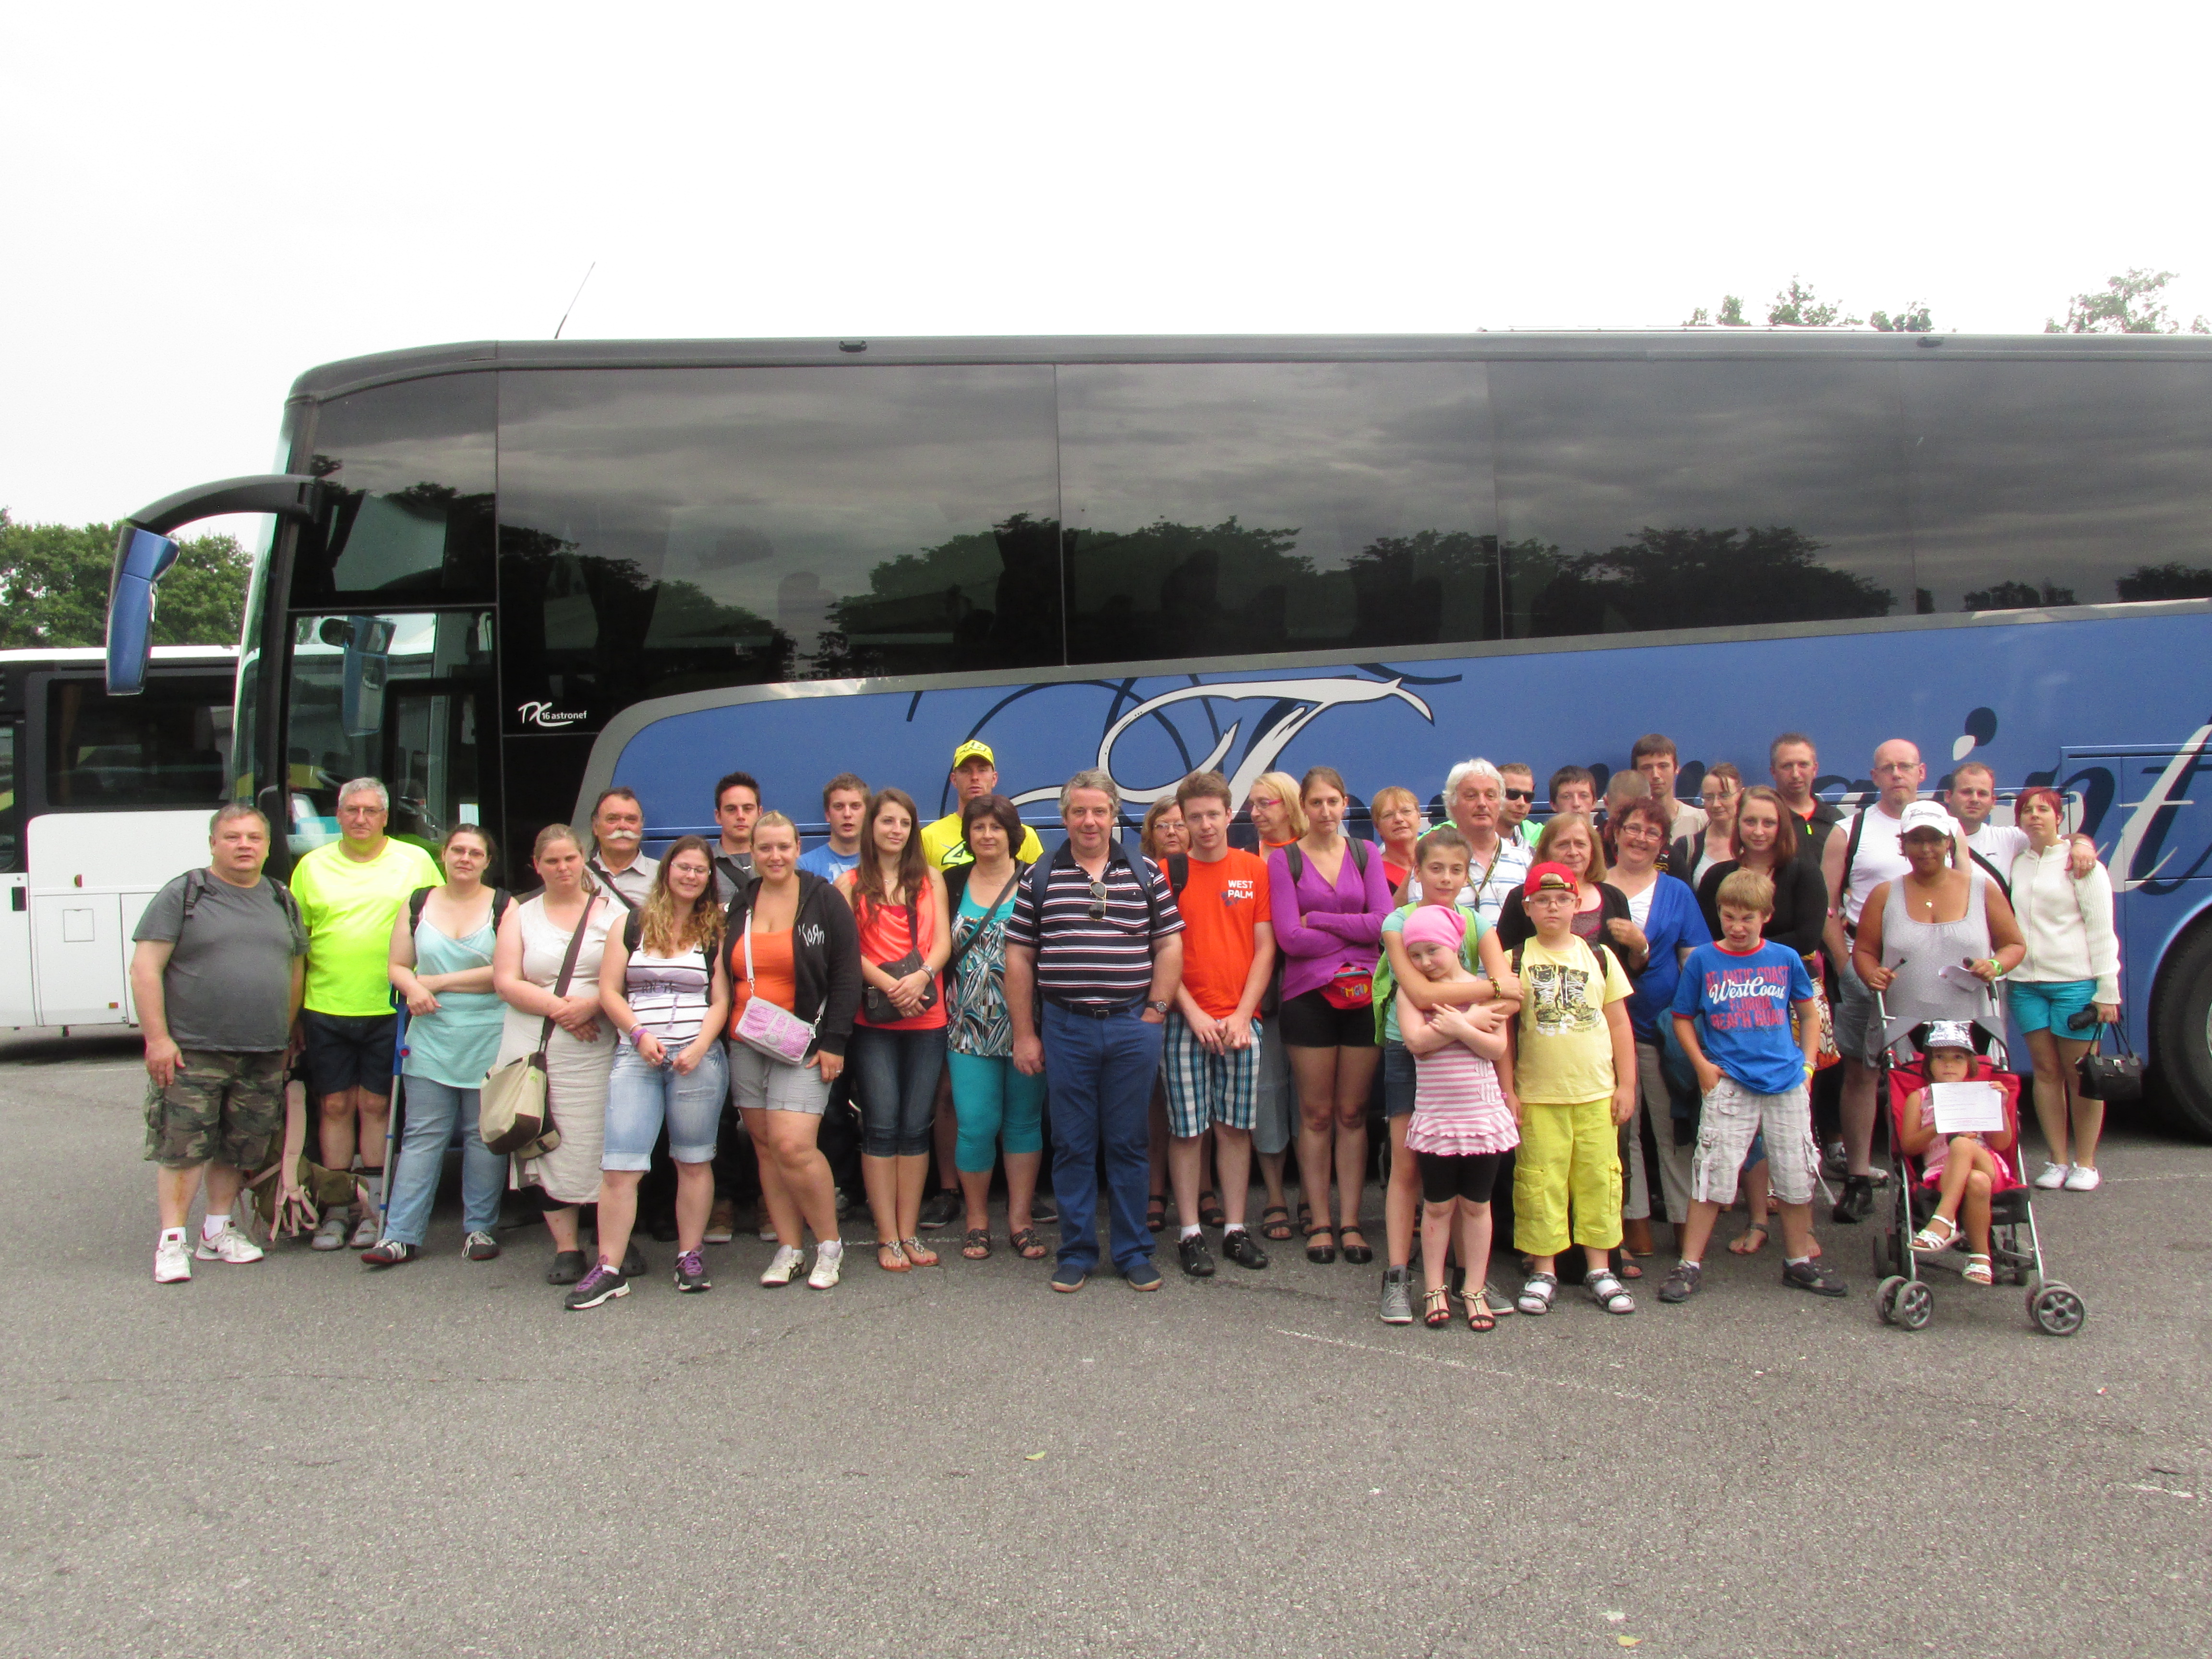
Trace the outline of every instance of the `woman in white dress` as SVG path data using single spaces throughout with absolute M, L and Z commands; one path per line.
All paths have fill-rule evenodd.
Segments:
M 540 893 L 509 908 L 500 926 L 494 963 L 494 988 L 507 1006 L 496 1067 L 536 1050 L 549 1018 L 553 1023 L 546 1054 L 550 1115 L 561 1143 L 544 1158 L 515 1163 L 515 1186 L 540 1186 L 550 1201 L 544 1216 L 556 1251 L 547 1282 L 568 1285 L 582 1279 L 586 1261 L 579 1242 L 579 1206 L 599 1200 L 608 1079 L 619 1038 L 599 1009 L 599 974 L 606 931 L 620 908 L 606 901 L 586 873 L 584 854 L 569 826 L 554 823 L 539 833 L 534 848 L 533 864 L 544 885 Z M 564 997 L 552 994 L 572 939 L 580 925 L 585 932 Z

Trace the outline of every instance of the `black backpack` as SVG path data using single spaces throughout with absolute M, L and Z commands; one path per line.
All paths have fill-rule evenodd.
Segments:
M 1292 884 L 1301 880 L 1304 866 L 1304 860 L 1297 843 L 1294 841 L 1285 847 L 1285 860 Z M 1346 837 L 1357 872 L 1364 878 L 1368 862 L 1368 844 L 1356 838 Z
M 199 902 L 209 890 L 208 872 L 201 868 L 186 872 L 179 926 L 190 921 Z M 303 925 L 296 902 L 285 884 L 272 878 L 264 877 L 275 902 L 294 928 L 298 931 Z
M 1116 860 L 1128 865 L 1139 877 L 1148 912 L 1148 936 L 1158 933 L 1162 916 L 1151 880 L 1149 859 L 1139 851 L 1133 854 L 1121 838 L 1109 842 L 1109 871 Z M 1061 848 L 1041 858 L 1030 866 L 1025 878 L 1034 915 L 1041 924 L 1051 875 L 1059 851 L 1067 850 L 1064 842 Z M 1171 855 L 1170 878 L 1174 884 L 1176 861 L 1181 860 L 1182 884 L 1188 884 L 1188 865 L 1186 854 Z M 1179 896 L 1181 884 L 1176 884 L 1174 890 Z

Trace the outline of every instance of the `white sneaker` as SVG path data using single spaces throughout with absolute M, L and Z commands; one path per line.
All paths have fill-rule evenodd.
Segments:
M 185 1231 L 182 1229 L 165 1230 L 159 1237 L 153 1273 L 155 1283 L 188 1282 L 191 1278 L 191 1255 L 187 1247 Z
M 2075 1164 L 2069 1167 L 2063 1177 L 2063 1186 L 2066 1190 L 2079 1192 L 2096 1190 L 2101 1182 L 2100 1172 L 2095 1168 Z
M 265 1254 L 263 1249 L 238 1231 L 234 1224 L 227 1221 L 222 1232 L 211 1240 L 202 1232 L 194 1250 L 195 1258 L 204 1261 L 222 1261 L 231 1265 L 245 1265 L 261 1261 Z
M 779 1237 L 773 1220 L 764 1217 L 759 1224 L 757 1235 L 760 1242 L 775 1243 Z
M 835 1286 L 840 1280 L 843 1250 L 842 1242 L 817 1246 L 816 1262 L 807 1281 L 810 1286 L 817 1290 L 826 1290 Z
M 2042 1170 L 2033 1179 L 2033 1184 L 2035 1188 L 2046 1190 L 2057 1188 L 2066 1182 L 2070 1166 L 2046 1162 Z
M 760 1282 L 763 1286 L 778 1287 L 787 1285 L 796 1277 L 805 1258 L 804 1250 L 797 1248 L 780 1245 L 762 1275 Z

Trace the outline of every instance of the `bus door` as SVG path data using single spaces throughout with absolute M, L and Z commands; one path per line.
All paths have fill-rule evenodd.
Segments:
M 370 775 L 383 781 L 392 799 L 388 834 L 434 848 L 455 823 L 495 823 L 497 777 L 484 735 L 494 730 L 494 629 L 488 608 L 372 615 L 308 614 L 294 617 L 285 744 L 289 848 L 293 858 L 337 837 L 337 791 L 351 779 Z

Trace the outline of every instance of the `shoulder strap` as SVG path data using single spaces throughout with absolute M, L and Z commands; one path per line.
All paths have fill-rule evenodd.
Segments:
M 1169 880 L 1173 896 L 1178 900 L 1188 884 L 1190 872 L 1190 859 L 1187 853 L 1170 854 L 1167 862 Z
M 625 950 L 635 954 L 642 944 L 641 914 L 634 909 L 624 919 L 623 939 Z
M 206 890 L 207 880 L 205 872 L 196 868 L 185 873 L 180 924 L 190 921 L 198 904 Z
M 1302 879 L 1304 866 L 1304 860 L 1297 842 L 1293 841 L 1283 848 L 1291 880 L 1294 884 Z
M 410 933 L 419 928 L 430 890 L 430 887 L 425 886 L 412 890 L 408 901 L 409 922 Z
M 1015 874 L 1005 885 L 998 896 L 974 925 L 969 933 L 954 946 L 943 970 L 948 975 L 985 933 L 1024 880 L 1031 866 L 1018 866 Z
M 2008 878 L 1998 870 L 1992 861 L 1968 845 L 1969 860 L 1993 881 L 2009 901 L 2011 893 Z
M 1851 877 L 1864 826 L 1866 814 L 1872 807 L 1865 807 L 1855 813 L 1848 836 L 1838 896 L 1838 911 L 1848 899 L 1850 890 Z
M 1356 837 L 1347 837 L 1356 872 L 1364 878 L 1367 866 L 1368 854 L 1368 844 Z
M 597 878 L 605 890 L 621 903 L 633 917 L 639 912 L 639 906 L 619 889 L 611 873 L 607 871 L 595 856 L 587 862 L 586 869 Z
M 1030 866 L 1026 877 L 1030 895 L 1035 918 L 1041 932 L 1051 874 L 1056 854 L 1048 854 L 1041 858 Z
M 586 907 L 571 936 L 562 964 L 551 993 L 557 999 L 565 998 L 580 955 L 582 939 L 590 924 L 598 901 L 597 895 L 587 897 Z M 538 1048 L 541 1054 L 550 1043 L 554 1024 L 553 1018 L 547 1016 L 544 1020 Z
M 301 919 L 296 902 L 284 882 L 264 875 L 264 878 L 272 890 L 272 895 L 275 902 L 289 923 L 296 927 L 300 925 Z
M 491 914 L 491 923 L 496 932 L 512 901 L 512 894 L 506 889 L 495 886 L 493 890 L 493 902 Z

